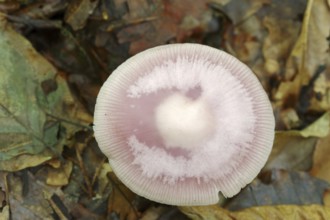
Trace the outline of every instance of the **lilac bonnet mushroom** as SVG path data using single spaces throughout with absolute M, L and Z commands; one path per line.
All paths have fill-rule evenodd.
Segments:
M 113 171 L 125 185 L 137 194 L 160 203 L 175 205 L 205 205 L 218 203 L 218 195 L 219 191 L 226 197 L 232 197 L 255 178 L 265 164 L 272 148 L 274 136 L 274 118 L 272 108 L 268 98 L 259 81 L 250 69 L 236 58 L 220 50 L 199 44 L 172 44 L 149 49 L 132 57 L 122 64 L 111 74 L 102 87 L 97 98 L 94 117 L 95 137 L 102 151 L 108 158 Z

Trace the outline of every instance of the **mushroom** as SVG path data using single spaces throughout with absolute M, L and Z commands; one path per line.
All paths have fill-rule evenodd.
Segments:
M 172 44 L 149 49 L 132 57 L 118 67 L 106 81 L 100 90 L 95 108 L 94 121 L 95 137 L 101 149 L 108 158 L 114 172 L 125 185 L 137 194 L 154 201 L 172 205 L 205 205 L 218 203 L 219 191 L 226 197 L 232 197 L 255 178 L 266 162 L 272 147 L 274 136 L 274 118 L 271 105 L 266 94 L 257 78 L 247 66 L 234 57 L 220 50 L 199 44 Z

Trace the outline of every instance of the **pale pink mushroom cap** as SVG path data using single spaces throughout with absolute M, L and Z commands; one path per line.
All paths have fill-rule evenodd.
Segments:
M 257 78 L 247 66 L 232 56 L 224 52 L 207 46 L 195 44 L 173 44 L 149 49 L 134 56 L 118 67 L 106 81 L 100 91 L 95 109 L 95 137 L 101 149 L 108 158 L 113 170 L 123 183 L 136 193 L 151 200 L 172 205 L 205 205 L 218 203 L 218 191 L 227 197 L 232 197 L 255 178 L 265 163 L 270 153 L 274 137 L 274 118 L 271 106 L 267 96 Z

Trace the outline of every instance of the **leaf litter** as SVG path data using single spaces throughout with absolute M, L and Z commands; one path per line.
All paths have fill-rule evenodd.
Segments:
M 5 219 L 210 219 L 330 219 L 329 161 L 330 61 L 330 1 L 316 0 L 283 1 L 271 0 L 247 1 L 243 0 L 175 1 L 146 0 L 130 1 L 124 0 L 94 1 L 74 0 L 69 2 L 60 0 L 48 1 L 4 1 L 0 2 L 0 157 L 0 218 Z M 107 160 L 99 150 L 92 133 L 91 125 L 96 96 L 102 83 L 117 66 L 130 56 L 151 47 L 176 42 L 193 42 L 207 44 L 227 51 L 236 56 L 254 70 L 270 97 L 276 118 L 276 136 L 273 150 L 267 164 L 257 178 L 232 199 L 221 198 L 218 205 L 201 207 L 171 207 L 158 204 L 140 197 L 128 190 L 113 174 Z

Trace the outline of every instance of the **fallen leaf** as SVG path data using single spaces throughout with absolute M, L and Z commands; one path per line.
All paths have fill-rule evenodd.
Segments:
M 313 157 L 313 166 L 311 172 L 312 175 L 321 179 L 325 180 L 330 183 L 330 162 L 329 158 L 330 152 L 330 134 L 324 138 L 320 139 L 316 145 Z
M 276 132 L 275 137 L 274 144 L 271 153 L 265 166 L 262 170 L 270 170 L 275 168 L 280 169 L 288 169 L 305 171 L 310 169 L 312 165 L 312 157 L 315 146 L 317 142 L 317 137 L 311 137 L 305 138 L 298 134 L 294 132 L 290 131 L 284 131 L 282 132 Z
M 282 106 L 289 95 L 290 96 L 294 97 L 293 103 L 291 100 L 291 104 L 294 108 L 296 106 L 302 89 L 310 83 L 312 78 L 317 72 L 318 68 L 323 65 L 328 66 L 330 65 L 330 58 L 328 49 L 330 45 L 326 38 L 329 36 L 330 16 L 330 10 L 325 1 L 321 0 L 309 0 L 305 11 L 303 23 L 300 34 L 286 62 L 286 66 L 284 72 L 285 81 L 281 82 L 278 89 L 274 95 L 278 105 Z M 329 103 L 317 106 L 321 107 L 317 111 L 323 112 L 329 109 Z M 309 105 L 304 108 L 315 109 L 315 103 L 312 107 L 310 103 L 306 103 Z M 302 97 L 307 101 L 314 97 Z M 327 93 L 324 93 L 323 95 L 328 101 Z M 330 89 L 330 84 L 326 87 Z M 321 74 L 325 74 L 324 70 Z M 310 85 L 313 89 L 314 85 Z M 326 90 L 321 90 L 325 92 Z M 313 94 L 309 96 L 315 95 Z
M 330 190 L 326 190 L 324 194 L 324 205 L 330 208 Z
M 324 137 L 329 133 L 330 127 L 330 115 L 328 111 L 313 123 L 304 129 L 300 131 L 296 130 L 284 131 L 279 131 L 275 133 L 275 138 L 273 147 L 271 153 L 267 162 L 263 170 L 269 170 L 274 168 L 289 169 L 299 170 L 306 171 L 310 169 L 312 165 L 312 160 L 314 149 L 316 145 L 318 138 Z
M 1 219 L 5 220 L 10 219 L 10 211 L 9 206 L 5 206 L 5 208 L 4 206 L 0 214 L 0 219 Z
M 238 25 L 243 22 L 256 13 L 265 5 L 269 5 L 271 2 L 271 0 L 258 0 L 254 1 L 244 0 L 232 0 L 221 4 L 222 6 L 222 11 L 226 13 L 233 23 L 234 25 Z
M 230 212 L 227 210 L 217 206 L 207 206 L 185 207 L 180 207 L 180 210 L 189 217 L 194 220 L 230 220 L 237 219 L 241 220 L 262 219 L 282 219 L 289 220 L 308 219 L 319 220 L 330 219 L 330 208 L 319 205 L 307 205 L 303 206 L 289 205 L 283 205 L 279 206 L 271 206 L 255 207 L 242 210 L 243 211 Z
M 209 31 L 211 26 L 212 18 L 209 10 L 208 12 L 206 2 L 201 0 L 194 0 L 180 1 L 178 0 L 170 1 L 152 2 L 144 0 L 137 1 L 128 1 L 129 14 L 123 18 L 128 22 L 121 22 L 124 24 L 134 23 L 134 20 L 139 19 L 140 23 L 135 25 L 122 28 L 117 34 L 118 41 L 121 43 L 130 43 L 129 54 L 135 54 L 151 47 L 167 43 L 174 39 L 177 42 L 183 42 L 191 37 L 196 37 L 197 41 L 202 40 L 197 36 L 202 36 L 204 33 Z M 138 2 L 142 2 L 139 5 Z
M 282 71 L 292 46 L 297 39 L 301 24 L 297 17 L 304 12 L 305 0 L 298 1 L 293 0 L 282 2 L 271 0 L 267 1 L 263 0 L 253 1 L 238 1 L 234 0 L 227 3 L 233 7 L 224 7 L 223 12 L 231 18 L 233 24 L 226 29 L 225 36 L 225 49 L 248 65 L 258 77 L 266 91 L 271 91 L 272 87 L 277 87 L 277 81 Z
M 268 74 L 280 74 L 284 67 L 285 61 L 288 57 L 288 55 L 297 38 L 299 34 L 301 22 L 298 20 L 291 18 L 287 18 L 290 11 L 283 17 L 283 13 L 273 14 L 265 16 L 263 20 L 263 24 L 267 30 L 268 34 L 265 38 L 262 48 L 262 52 L 265 60 L 265 69 Z M 286 11 L 291 10 L 291 11 L 293 17 L 296 13 L 292 12 L 293 11 L 298 11 L 292 7 L 286 7 L 282 5 L 278 9 L 286 8 Z M 297 3 L 295 4 L 302 5 Z
M 143 216 L 139 219 L 142 220 L 185 220 L 189 220 L 189 218 L 181 212 L 180 211 L 177 207 L 173 206 L 159 206 L 157 207 L 152 207 L 145 211 Z
M 48 133 L 57 133 L 59 128 L 59 124 L 53 124 L 53 126 L 45 127 L 47 121 L 47 117 L 44 109 L 40 108 L 38 101 L 38 96 L 44 96 L 40 86 L 41 82 L 54 76 L 56 70 L 31 47 L 30 43 L 12 29 L 2 20 L 0 24 L 0 47 L 2 50 L 0 57 L 2 61 L 0 65 L 0 121 L 2 125 L 0 128 L 0 141 L 1 145 L 0 154 L 0 160 L 7 160 L 12 158 L 21 154 L 36 154 L 41 152 L 46 148 L 52 148 L 56 143 L 53 139 L 49 139 L 47 145 L 45 142 L 45 135 Z M 57 103 L 49 101 L 51 106 Z M 45 101 L 48 98 L 44 97 Z
M 290 57 L 288 63 L 286 74 L 286 79 L 292 78 L 294 73 L 303 75 L 305 74 L 311 77 L 315 72 L 319 65 L 323 65 L 330 61 L 329 56 L 327 49 L 329 46 L 327 39 L 329 35 L 330 17 L 330 8 L 326 6 L 326 2 L 323 0 L 310 0 L 305 11 L 303 24 L 300 36 L 294 47 Z
M 48 173 L 46 182 L 48 185 L 57 186 L 63 186 L 68 184 L 70 175 L 71 175 L 72 170 L 72 166 L 73 166 L 71 161 L 67 161 L 63 162 L 62 166 L 58 168 L 54 168 L 48 167 Z
M 330 130 L 330 112 L 326 112 L 318 119 L 313 123 L 301 131 L 292 131 L 295 132 L 297 134 L 299 134 L 303 137 L 310 137 L 312 136 L 317 137 L 321 137 L 319 138 L 325 137 L 329 134 Z
M 139 214 L 134 207 L 132 202 L 135 197 L 135 194 L 131 191 L 117 179 L 117 177 L 112 173 L 108 175 L 112 183 L 112 192 L 109 198 L 108 207 L 108 213 L 114 212 L 118 214 L 120 220 L 134 220 L 138 219 L 139 215 Z
M 260 178 L 255 180 L 245 188 L 237 195 L 227 201 L 225 208 L 234 211 L 255 206 L 274 205 L 283 205 L 287 204 L 298 205 L 323 204 L 323 193 L 330 188 L 330 185 L 324 181 L 311 176 L 305 172 L 298 172 L 279 170 L 273 170 L 270 172 L 264 173 Z
M 21 9 L 15 13 L 15 15 L 24 16 L 22 17 L 28 18 L 39 19 L 43 19 L 48 18 L 59 12 L 63 11 L 63 9 L 67 6 L 66 2 L 64 2 L 60 0 L 53 0 L 55 1 L 47 2 L 41 2 L 43 1 L 38 2 L 34 2 L 31 4 L 26 5 L 25 7 L 21 7 Z
M 12 172 L 27 168 L 28 167 L 33 167 L 43 163 L 51 159 L 52 159 L 53 152 L 49 151 L 50 150 L 46 150 L 41 153 L 34 155 L 22 154 L 24 155 L 19 155 L 11 159 L 7 160 L 0 160 L 0 169 L 5 171 L 9 171 Z
M 9 196 L 8 183 L 7 179 L 8 173 L 6 172 L 0 172 L 0 219 L 9 219 Z
M 48 200 L 49 196 L 54 194 L 58 191 L 60 191 L 60 189 L 56 187 L 51 187 L 46 185 L 42 182 L 38 181 L 30 172 L 26 171 L 20 174 L 23 176 L 20 178 L 15 175 L 10 174 L 8 177 L 9 192 L 9 201 L 11 217 L 13 219 L 20 219 L 24 220 L 33 219 L 52 219 L 53 214 L 53 210 Z
M 288 109 L 284 109 L 280 112 L 280 116 L 284 124 L 286 129 L 289 130 L 299 127 L 301 124 L 301 120 L 300 120 L 298 115 L 295 109 L 291 108 L 286 108 Z
M 73 0 L 75 1 L 70 1 L 70 2 L 65 15 L 65 20 L 72 28 L 72 29 L 76 31 L 83 28 L 85 25 L 89 16 L 93 13 L 94 10 L 97 6 L 99 1 L 97 0 L 92 1 L 88 0 Z
M 321 111 L 325 109 L 330 109 L 330 73 L 330 65 L 328 65 L 326 72 L 318 77 L 315 82 L 313 90 L 314 94 L 311 100 L 310 101 L 310 110 L 313 111 Z M 329 53 L 330 51 L 330 45 L 329 47 Z
M 97 196 L 101 197 L 107 189 L 110 184 L 109 182 L 108 175 L 112 170 L 108 161 L 107 161 L 103 163 L 100 168 L 99 174 L 97 177 L 97 185 L 96 196 Z
M 0 128 L 0 165 L 4 165 L 0 169 L 5 170 L 17 170 L 32 166 L 36 166 L 37 162 L 41 163 L 49 159 L 50 156 L 57 155 L 61 152 L 64 140 L 72 135 L 76 130 L 89 127 L 86 125 L 92 121 L 92 117 L 88 114 L 71 94 L 70 90 L 66 82 L 61 76 L 57 74 L 57 70 L 45 59 L 36 52 L 28 41 L 13 30 L 5 20 L 1 18 L 0 25 L 0 46 L 2 50 L 0 54 L 0 75 L 1 79 L 0 84 L 0 122 L 2 125 Z M 16 161 L 20 155 L 36 155 L 40 155 L 36 157 L 25 157 L 26 161 Z

